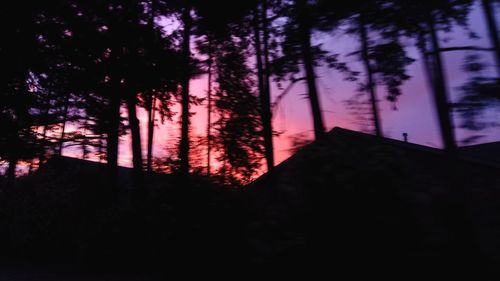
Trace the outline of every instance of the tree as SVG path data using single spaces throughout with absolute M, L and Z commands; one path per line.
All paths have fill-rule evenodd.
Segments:
M 206 66 L 207 80 L 207 117 L 206 140 L 206 146 L 207 150 L 206 157 L 206 172 L 207 176 L 211 176 L 212 145 L 212 115 L 213 111 L 212 106 L 212 98 L 213 94 L 212 92 L 213 88 L 212 84 L 213 80 L 214 50 L 214 40 L 213 35 L 209 32 L 206 36 L 205 40 L 199 40 L 197 48 L 200 53 L 205 54 L 208 58 L 203 62 Z
M 254 44 L 257 68 L 258 90 L 259 88 L 260 100 L 261 116 L 263 127 L 263 134 L 265 151 L 265 155 L 268 171 L 272 170 L 274 163 L 273 135 L 272 124 L 271 102 L 270 99 L 270 73 L 271 75 L 269 57 L 269 31 L 268 8 L 268 0 L 263 0 L 258 3 L 254 9 L 253 21 L 254 33 Z
M 286 2 L 277 8 L 279 17 L 283 17 L 286 21 L 283 25 L 282 36 L 279 47 L 281 52 L 280 56 L 276 56 L 272 62 L 272 68 L 276 81 L 289 80 L 290 86 L 299 81 L 306 80 L 307 94 L 310 103 L 315 137 L 319 140 L 324 135 L 325 130 L 316 83 L 317 78 L 315 72 L 315 68 L 323 63 L 330 67 L 346 74 L 351 81 L 356 73 L 350 70 L 345 63 L 339 61 L 338 54 L 332 54 L 322 49 L 321 45 L 314 45 L 311 41 L 311 36 L 315 30 L 326 30 L 331 31 L 339 22 L 344 13 L 332 13 L 334 4 L 330 1 L 317 1 L 297 0 Z M 284 94 L 288 92 L 289 88 L 288 86 L 281 95 L 279 95 L 276 101 L 280 100 Z M 299 73 L 303 73 L 305 77 L 300 79 L 294 76 Z
M 189 84 L 191 76 L 190 70 L 191 60 L 190 42 L 192 29 L 191 5 L 189 3 L 183 8 L 181 20 L 183 25 L 182 53 L 183 63 L 181 85 L 182 90 L 181 99 L 181 138 L 179 151 L 180 155 L 179 157 L 181 162 L 180 169 L 181 174 L 187 175 L 189 172 L 189 117 L 189 109 L 190 100 L 189 89 Z
M 376 90 L 376 85 L 374 79 L 374 72 L 372 67 L 370 58 L 369 53 L 369 49 L 370 49 L 367 29 L 365 21 L 362 15 L 358 15 L 358 23 L 361 42 L 361 55 L 365 68 L 367 79 L 366 87 L 369 91 L 374 124 L 375 132 L 376 136 L 383 136 L 383 133 L 380 120 Z
M 0 44 L 0 59 L 6 72 L 0 79 L 0 98 L 2 102 L 0 106 L 0 123 L 3 130 L 0 136 L 0 158 L 8 161 L 7 177 L 15 178 L 17 163 L 22 160 L 28 161 L 42 153 L 43 147 L 36 130 L 36 125 L 42 121 L 48 114 L 46 107 L 39 104 L 41 94 L 48 93 L 40 88 L 38 77 L 46 67 L 46 62 L 41 55 L 41 50 L 46 47 L 42 39 L 39 35 L 43 28 L 40 22 L 40 16 L 44 10 L 44 5 L 35 4 L 27 7 L 21 3 L 12 3 L 8 8 L 1 11 L 0 30 L 8 40 L 3 40 Z
M 324 136 L 325 130 L 316 84 L 316 76 L 314 68 L 314 56 L 311 44 L 311 33 L 313 27 L 311 21 L 315 15 L 309 13 L 310 8 L 307 3 L 307 0 L 296 0 L 295 2 L 296 16 L 298 28 L 298 38 L 300 43 L 301 57 L 303 63 L 307 81 L 308 95 L 310 102 L 314 126 L 314 131 L 316 139 L 320 139 Z
M 406 52 L 399 39 L 400 33 L 391 16 L 387 16 L 387 11 L 391 6 L 391 1 L 383 0 L 356 0 L 343 3 L 338 3 L 327 1 L 318 1 L 318 9 L 320 17 L 317 21 L 318 29 L 324 32 L 333 33 L 338 32 L 339 25 L 348 27 L 346 33 L 355 35 L 359 40 L 360 44 L 359 49 L 349 54 L 358 56 L 362 62 L 364 71 L 359 73 L 352 71 L 344 64 L 339 63 L 335 56 L 327 57 L 333 67 L 347 74 L 347 80 L 358 81 L 358 74 L 363 73 L 366 78 L 365 82 L 360 83 L 359 92 L 368 93 L 372 122 L 375 135 L 383 136 L 382 123 L 379 110 L 379 101 L 377 95 L 378 85 L 385 86 L 387 94 L 386 99 L 394 104 L 401 93 L 400 88 L 403 82 L 410 78 L 406 71 L 407 66 L 414 61 L 406 55 Z M 356 104 L 356 115 L 360 116 L 360 109 L 364 109 L 364 105 L 358 108 L 358 99 L 364 99 L 364 95 L 357 95 L 348 101 L 349 106 Z
M 245 1 L 245 3 L 237 3 L 227 0 L 220 0 L 216 1 L 202 1 L 196 2 L 196 20 L 194 24 L 194 34 L 198 37 L 197 44 L 197 52 L 207 58 L 203 60 L 205 67 L 205 71 L 208 75 L 207 110 L 208 110 L 207 131 L 207 172 L 210 174 L 211 161 L 212 157 L 212 143 L 213 139 L 212 132 L 213 98 L 213 77 L 216 76 L 213 72 L 216 67 L 215 62 L 215 55 L 217 47 L 223 42 L 234 40 L 230 37 L 244 38 L 246 40 L 252 36 L 251 24 L 255 29 L 255 20 L 254 13 L 258 1 Z M 218 8 L 222 6 L 231 11 L 230 15 Z M 257 76 L 262 83 L 262 71 Z M 259 93 L 261 97 L 263 92 L 259 86 Z M 272 156 L 272 146 L 269 150 Z M 262 15 L 259 13 L 258 18 Z
M 500 41 L 498 33 L 497 23 L 494 16 L 495 14 L 495 9 L 494 4 L 495 0 L 482 0 L 482 6 L 487 23 L 490 40 L 493 46 L 496 58 L 496 62 L 497 74 L 500 78 Z
M 369 93 L 374 128 L 376 136 L 383 136 L 382 123 L 378 107 L 377 90 L 377 85 L 384 85 L 387 89 L 387 98 L 390 102 L 395 103 L 401 94 L 400 88 L 403 82 L 411 78 L 406 72 L 407 66 L 415 61 L 407 56 L 404 48 L 399 41 L 399 35 L 392 22 L 381 15 L 385 14 L 384 7 L 387 1 L 367 1 L 361 0 L 352 2 L 350 7 L 347 8 L 347 12 L 354 12 L 351 22 L 353 27 L 351 32 L 358 35 L 361 43 L 359 55 L 364 65 L 366 77 L 366 83 L 360 88 Z M 370 36 L 372 33 L 377 39 L 372 40 Z
M 397 27 L 406 35 L 417 40 L 420 49 L 423 55 L 423 61 L 426 66 L 430 83 L 433 93 L 435 106 L 436 106 L 441 135 L 444 148 L 449 154 L 455 154 L 457 150 L 452 114 L 452 108 L 449 100 L 442 55 L 443 50 L 440 45 L 439 32 L 448 32 L 455 23 L 461 26 L 467 26 L 466 20 L 471 8 L 472 1 L 466 0 L 443 0 L 421 5 L 413 1 L 393 1 L 388 9 L 388 15 Z
M 226 40 L 219 45 L 215 54 L 216 80 L 218 85 L 215 92 L 215 107 L 219 117 L 214 126 L 216 133 L 214 144 L 222 152 L 217 159 L 223 164 L 219 170 L 219 174 L 224 175 L 231 183 L 245 183 L 249 181 L 260 165 L 263 150 L 260 132 L 262 125 L 259 114 L 258 98 L 252 92 L 253 84 L 250 78 L 250 70 L 246 65 L 245 48 L 247 44 L 244 40 L 237 42 Z
M 116 171 L 118 159 L 118 137 L 125 132 L 120 113 L 122 102 L 126 103 L 132 139 L 133 162 L 136 178 L 139 179 L 143 169 L 142 150 L 140 135 L 140 125 L 138 121 L 136 109 L 142 99 L 153 93 L 161 105 L 160 114 L 163 118 L 168 110 L 164 108 L 170 104 L 164 98 L 168 99 L 171 93 L 177 89 L 178 81 L 178 68 L 171 65 L 177 65 L 178 52 L 173 50 L 171 39 L 158 36 L 158 27 L 152 23 L 151 2 L 121 3 L 112 1 L 108 3 L 91 3 L 83 1 L 62 4 L 64 14 L 55 13 L 58 18 L 57 23 L 64 27 L 62 32 L 68 36 L 47 36 L 48 41 L 59 49 L 61 64 L 69 66 L 49 73 L 51 80 L 58 75 L 64 77 L 73 86 L 71 92 L 80 99 L 78 107 L 84 110 L 83 128 L 92 131 L 96 135 L 95 144 L 101 146 L 100 136 L 106 137 L 106 157 L 110 172 L 110 180 L 116 179 Z M 72 136 L 78 138 L 86 146 L 89 140 L 87 136 L 81 134 Z M 148 104 L 151 110 L 152 105 Z

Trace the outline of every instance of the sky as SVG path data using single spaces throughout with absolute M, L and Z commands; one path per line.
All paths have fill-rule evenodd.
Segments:
M 420 61 L 419 53 L 408 41 L 409 56 L 417 60 L 409 68 L 409 74 L 413 77 L 402 86 L 403 93 L 396 104 L 397 110 L 393 109 L 391 104 L 385 100 L 385 91 L 381 88 L 377 89 L 383 130 L 384 135 L 389 138 L 402 139 L 402 134 L 407 132 L 410 142 L 435 147 L 441 147 L 437 121 L 430 90 L 424 74 L 424 68 Z M 273 121 L 273 129 L 281 133 L 274 138 L 276 165 L 290 156 L 291 137 L 298 134 L 306 134 L 311 140 L 313 135 L 309 101 L 305 98 L 306 90 L 303 83 L 298 82 L 280 103 L 274 112 Z M 346 108 L 345 101 L 355 95 L 357 87 L 356 83 L 345 81 L 343 74 L 325 67 L 319 67 L 315 70 L 318 77 L 317 83 L 323 116 L 328 131 L 336 126 L 359 131 L 363 129 L 355 115 Z M 440 34 L 444 46 L 474 45 L 486 47 L 490 45 L 486 32 L 485 21 L 480 7 L 476 5 L 470 18 L 471 30 L 481 36 L 479 40 L 468 39 L 468 33 L 462 29 L 455 29 L 452 33 Z M 363 70 L 356 56 L 346 56 L 360 46 L 358 40 L 351 35 L 327 35 L 318 33 L 313 36 L 313 43 L 322 43 L 325 49 L 341 54 L 341 60 L 348 63 L 356 70 Z M 466 80 L 466 74 L 460 70 L 466 52 L 454 52 L 444 55 L 445 67 L 451 101 L 458 99 L 458 88 Z M 174 120 L 158 125 L 155 131 L 154 140 L 155 145 L 153 153 L 155 157 L 165 156 L 165 146 L 178 138 L 180 131 L 178 124 L 179 113 L 174 116 Z M 198 106 L 192 106 L 191 110 L 196 114 L 191 118 L 194 135 L 206 135 L 207 117 L 206 102 Z M 131 166 L 130 134 L 121 137 L 119 157 L 119 165 Z M 206 97 L 207 89 L 207 79 L 205 75 L 191 81 L 191 94 L 201 97 Z M 147 116 L 143 110 L 139 108 L 143 151 L 146 156 L 146 140 Z M 482 143 L 500 140 L 500 128 L 492 128 L 483 132 L 486 136 L 478 141 Z M 457 141 L 465 139 L 470 134 L 461 129 L 456 129 Z M 81 152 L 68 149 L 62 153 L 69 156 L 81 157 Z M 271 96 L 273 101 L 282 91 L 273 85 Z M 483 53 L 484 60 L 493 64 L 494 58 L 491 53 Z M 488 113 L 498 120 L 500 111 Z M 126 117 L 126 110 L 122 109 L 122 114 Z M 178 108 L 174 108 L 175 112 L 180 112 Z M 455 126 L 459 121 L 455 118 Z

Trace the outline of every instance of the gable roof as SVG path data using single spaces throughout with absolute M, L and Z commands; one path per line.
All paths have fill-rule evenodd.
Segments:
M 106 181 L 109 176 L 109 171 L 106 163 L 64 156 L 58 156 L 56 155 L 51 158 L 34 173 L 33 176 L 48 176 L 53 175 L 56 177 L 79 184 L 83 181 L 90 181 L 86 184 L 96 185 L 108 183 Z M 133 189 L 133 169 L 129 167 L 119 166 L 117 168 L 117 185 L 120 189 L 129 190 Z M 165 182 L 170 179 L 170 175 L 153 172 L 148 174 L 147 179 L 148 182 Z
M 477 159 L 488 163 L 500 165 L 500 141 L 498 142 L 486 143 L 482 144 L 460 147 L 460 151 L 461 155 L 465 157 Z
M 454 258 L 462 260 L 476 256 L 462 249 L 478 246 L 481 256 L 500 256 L 500 229 L 498 223 L 500 216 L 498 205 L 500 198 L 500 166 L 463 156 L 449 157 L 443 150 L 338 128 L 334 128 L 323 138 L 306 146 L 246 187 L 262 223 L 256 224 L 254 232 L 263 234 L 259 241 L 265 251 L 280 257 L 287 256 L 296 249 L 305 249 L 311 247 L 329 254 L 336 253 L 343 258 L 353 253 L 356 264 L 361 256 L 369 256 L 367 265 L 375 261 L 382 264 L 405 263 L 409 259 L 420 261 L 433 257 L 437 263 Z M 388 262 L 380 256 L 380 252 L 391 253 L 396 258 Z M 457 253 L 448 251 L 457 248 Z M 454 240 L 449 237 L 461 237 Z M 478 241 L 473 237 L 482 237 Z M 280 237 L 277 243 L 275 237 Z
M 339 141 L 349 146 L 373 147 L 377 146 L 381 147 L 392 148 L 398 151 L 403 152 L 415 160 L 419 159 L 418 161 L 422 166 L 427 162 L 437 158 L 446 161 L 450 161 L 446 156 L 444 150 L 427 146 L 417 144 L 373 135 L 356 131 L 336 127 L 327 133 L 325 140 L 318 141 L 314 141 L 300 149 L 296 153 L 285 160 L 278 165 L 269 173 L 264 174 L 248 185 L 251 186 L 256 186 L 262 181 L 281 172 L 291 166 L 295 165 L 306 155 L 312 153 L 320 147 L 326 150 L 331 150 L 335 149 L 334 144 Z M 460 154 L 458 158 L 453 158 L 453 161 L 484 168 L 497 170 L 500 166 L 500 142 L 460 148 Z

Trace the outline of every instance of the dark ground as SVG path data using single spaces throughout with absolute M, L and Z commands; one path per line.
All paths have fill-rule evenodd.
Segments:
M 500 196 L 497 168 L 467 161 L 447 159 L 438 153 L 421 148 L 378 143 L 341 134 L 326 143 L 309 146 L 276 168 L 272 175 L 265 176 L 245 188 L 222 187 L 203 177 L 192 177 L 188 183 L 173 175 L 154 175 L 146 177 L 143 192 L 134 190 L 130 183 L 130 170 L 120 169 L 119 190 L 111 191 L 107 183 L 103 165 L 66 158 L 54 159 L 36 173 L 14 183 L 5 181 L 0 184 L 0 281 L 96 280 L 163 280 L 179 274 L 186 276 L 272 277 L 328 277 L 344 280 L 364 277 L 406 280 L 498 280 L 500 255 Z

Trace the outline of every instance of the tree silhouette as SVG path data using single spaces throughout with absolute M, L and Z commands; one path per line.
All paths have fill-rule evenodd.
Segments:
M 259 116 L 259 107 L 258 99 L 252 91 L 253 83 L 250 78 L 250 71 L 246 65 L 245 58 L 245 47 L 249 45 L 244 40 L 238 42 L 226 40 L 219 45 L 215 54 L 216 80 L 218 85 L 215 92 L 215 106 L 219 117 L 214 126 L 216 133 L 214 144 L 222 152 L 217 159 L 223 164 L 218 172 L 231 182 L 236 183 L 247 183 L 259 168 L 263 151 L 262 142 L 260 133 L 262 126 Z
M 0 58 L 7 73 L 0 78 L 0 98 L 2 102 L 0 108 L 0 122 L 3 130 L 0 140 L 0 157 L 7 160 L 9 164 L 6 175 L 10 178 L 15 178 L 17 163 L 21 160 L 29 160 L 38 155 L 42 155 L 45 144 L 45 140 L 40 141 L 38 135 L 31 128 L 36 124 L 43 125 L 49 125 L 47 104 L 41 105 L 37 103 L 40 99 L 35 98 L 48 93 L 40 88 L 38 77 L 47 66 L 41 51 L 48 46 L 43 42 L 43 37 L 38 36 L 43 28 L 39 17 L 43 10 L 43 5 L 34 5 L 26 7 L 20 3 L 13 3 L 9 8 L 2 11 L 1 30 L 8 40 L 2 40 L 0 47 Z
M 273 130 L 272 125 L 271 101 L 270 94 L 270 73 L 271 75 L 269 56 L 269 31 L 268 6 L 268 0 L 263 0 L 258 2 L 254 9 L 253 15 L 254 37 L 255 59 L 256 57 L 258 86 L 260 97 L 261 116 L 263 127 L 263 132 L 265 151 L 265 155 L 267 166 L 267 170 L 270 171 L 274 166 Z
M 313 117 L 314 129 L 316 139 L 322 138 L 324 134 L 325 128 L 321 111 L 316 83 L 316 76 L 314 68 L 314 56 L 311 44 L 311 33 L 313 27 L 311 21 L 314 17 L 314 15 L 310 14 L 310 8 L 307 4 L 307 0 L 296 0 L 294 8 L 295 8 L 298 28 L 298 38 L 301 50 L 301 58 L 304 65 L 304 70 L 306 75 L 308 92 Z
M 426 67 L 429 83 L 433 91 L 434 101 L 438 115 L 438 122 L 440 126 L 441 137 L 445 150 L 451 154 L 455 154 L 457 147 L 455 137 L 451 104 L 449 100 L 448 90 L 442 56 L 442 52 L 446 51 L 441 46 L 438 32 L 449 32 L 454 24 L 463 26 L 467 26 L 467 20 L 471 7 L 473 1 L 463 0 L 456 0 L 450 1 L 444 0 L 442 1 L 435 1 L 426 5 L 420 5 L 412 1 L 392 1 L 390 9 L 387 11 L 388 17 L 402 33 L 417 40 L 420 49 L 423 55 L 423 62 Z
M 494 3 L 499 1 L 491 0 L 482 0 L 482 6 L 487 23 L 490 40 L 493 46 L 496 58 L 496 62 L 497 74 L 500 78 L 500 40 L 498 35 L 499 31 L 497 25 L 494 15 L 495 15 L 495 10 Z
M 340 62 L 340 55 L 328 52 L 311 38 L 318 33 L 324 36 L 343 33 L 356 36 L 360 48 L 350 50 L 361 59 L 366 80 L 361 83 L 360 92 L 368 93 L 375 134 L 383 136 L 377 93 L 384 86 L 389 101 L 395 103 L 401 94 L 401 85 L 410 78 L 408 67 L 413 61 L 406 53 L 406 42 L 416 42 L 421 51 L 436 105 L 442 138 L 446 150 L 452 153 L 456 150 L 452 112 L 455 105 L 477 104 L 477 113 L 496 104 L 497 79 L 476 73 L 461 90 L 464 97 L 459 104 L 451 105 L 443 59 L 444 52 L 461 51 L 492 51 L 498 56 L 497 28 L 494 18 L 494 1 L 481 0 L 492 47 L 460 46 L 442 47 L 442 36 L 456 26 L 467 27 L 467 20 L 474 0 L 441 0 L 422 5 L 413 1 L 378 0 L 374 1 L 358 0 L 347 3 L 300 0 L 255 0 L 238 3 L 228 0 L 205 1 L 143 0 L 132 3 L 113 0 L 97 2 L 72 0 L 54 2 L 55 6 L 38 4 L 28 7 L 15 3 L 6 11 L 2 11 L 1 30 L 8 40 L 0 44 L 0 57 L 9 71 L 1 77 L 1 124 L 7 129 L 2 133 L 0 153 L 3 162 L 9 163 L 8 175 L 13 178 L 18 162 L 27 162 L 32 168 L 54 155 L 72 151 L 71 147 L 80 147 L 84 158 L 96 156 L 106 159 L 111 183 L 117 180 L 119 137 L 129 133 L 135 179 L 139 184 L 144 170 L 153 171 L 154 126 L 173 116 L 174 96 L 180 103 L 180 136 L 176 168 L 185 176 L 195 169 L 190 166 L 191 105 L 202 102 L 190 94 L 189 83 L 195 75 L 208 74 L 207 112 L 207 142 L 195 142 L 207 147 L 207 174 L 213 174 L 210 168 L 215 158 L 222 162 L 228 175 L 246 180 L 257 172 L 259 156 L 263 152 L 268 172 L 275 166 L 273 137 L 272 110 L 296 82 L 305 81 L 311 110 L 315 137 L 319 139 L 326 133 L 317 85 L 316 67 L 327 66 L 345 73 L 349 80 L 357 81 L 358 73 L 350 69 L 352 65 Z M 139 106 L 147 111 L 147 142 L 141 143 Z M 241 156 L 235 157 L 231 147 L 245 138 L 255 140 L 255 146 L 242 148 Z M 271 102 L 272 85 L 284 91 Z M 178 25 L 165 26 L 165 18 L 174 20 Z M 239 83 L 229 83 L 233 76 L 240 79 Z M 290 83 L 287 88 L 280 85 L 285 79 Z M 251 110 L 244 103 L 253 104 Z M 467 112 L 462 106 L 460 113 Z

